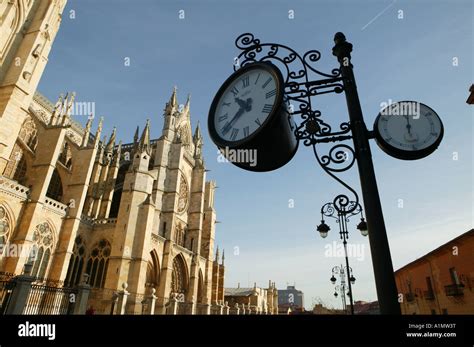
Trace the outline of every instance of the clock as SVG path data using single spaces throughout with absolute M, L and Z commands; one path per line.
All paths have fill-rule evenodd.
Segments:
M 444 128 L 441 120 L 434 110 L 424 104 L 413 101 L 401 101 L 389 105 L 382 110 L 377 117 L 374 124 L 374 133 L 376 141 L 380 148 L 388 154 L 396 158 L 406 160 L 414 160 L 424 158 L 433 152 L 439 145 L 443 137 L 444 132 Z
M 226 159 L 237 166 L 250 171 L 269 171 L 274 170 L 286 164 L 294 156 L 298 144 L 294 132 L 296 128 L 291 116 L 284 92 L 284 84 L 282 74 L 276 66 L 268 62 L 255 62 L 242 67 L 235 72 L 225 81 L 216 94 L 210 108 L 208 120 L 208 128 L 211 138 Z

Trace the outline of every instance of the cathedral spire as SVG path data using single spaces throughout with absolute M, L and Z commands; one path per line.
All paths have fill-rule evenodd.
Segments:
M 186 103 L 185 105 L 182 113 L 186 116 L 189 117 L 190 115 L 190 102 L 191 96 L 192 95 L 188 94 Z
M 172 94 L 168 103 L 166 103 L 165 111 L 165 115 L 171 115 L 176 111 L 178 106 L 177 97 L 177 88 L 178 87 L 174 86 Z
M 62 107 L 63 103 L 64 95 L 61 93 L 54 107 L 51 118 L 50 119 L 50 125 L 56 125 L 57 120 L 59 117 L 62 111 Z
M 139 152 L 145 152 L 145 151 L 149 154 L 151 154 L 150 137 L 150 121 L 148 118 L 144 129 L 139 142 L 138 147 Z
M 97 131 L 96 130 L 95 141 L 95 145 L 96 145 L 100 142 L 100 138 L 102 130 L 104 117 L 100 117 L 100 118 Z
M 122 141 L 119 141 L 118 148 L 117 146 L 117 151 L 116 151 L 113 163 L 118 167 L 120 164 L 121 155 L 122 147 Z
M 84 134 L 82 139 L 82 143 L 81 145 L 82 147 L 86 147 L 88 143 L 90 135 L 90 132 L 92 124 L 93 118 L 91 114 L 91 117 L 89 117 L 85 127 Z
M 219 260 L 219 247 L 217 246 L 216 250 L 215 261 L 218 262 Z
M 108 143 L 107 143 L 105 151 L 107 152 L 105 153 L 112 153 L 115 146 L 116 134 L 116 127 L 114 127 Z
M 198 143 L 202 144 L 202 137 L 203 139 L 200 128 L 200 124 L 198 120 L 197 124 L 193 137 L 193 141 L 196 146 Z
M 225 251 L 224 248 L 222 252 L 221 265 L 224 265 L 225 257 Z

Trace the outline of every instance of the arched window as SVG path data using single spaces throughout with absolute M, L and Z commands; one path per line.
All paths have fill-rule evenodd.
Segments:
M 0 206 L 0 257 L 2 254 L 5 246 L 9 238 L 11 229 L 10 227 L 10 223 L 7 214 L 6 209 L 2 206 Z
M 4 172 L 4 176 L 16 181 L 21 184 L 24 184 L 26 179 L 26 174 L 27 168 L 26 159 L 23 151 L 19 145 L 15 144 L 11 153 L 8 164 L 5 168 Z
M 179 255 L 174 258 L 173 263 L 172 275 L 171 282 L 171 294 L 186 294 L 188 287 L 188 281 L 187 270 L 185 262 L 181 255 Z
M 26 145 L 34 152 L 36 150 L 37 140 L 37 131 L 36 126 L 33 120 L 29 115 L 25 120 L 21 128 L 19 135 L 19 139 Z
M 32 277 L 44 278 L 46 274 L 53 250 L 54 242 L 54 237 L 50 225 L 46 222 L 37 225 L 35 230 L 33 236 L 34 245 L 30 253 L 29 262 L 33 265 L 31 273 Z
M 110 243 L 106 240 L 102 238 L 95 246 L 92 250 L 89 257 L 87 264 L 86 272 L 89 276 L 89 283 L 91 287 L 103 288 L 105 282 L 111 248 Z
M 125 179 L 126 173 L 127 173 L 130 166 L 130 163 L 126 163 L 120 167 L 119 171 L 118 171 L 114 189 L 114 192 L 111 204 L 111 206 L 109 214 L 109 218 L 117 218 L 119 210 L 122 192 L 123 190 L 123 184 Z
M 48 189 L 46 195 L 51 198 L 59 202 L 61 202 L 61 200 L 63 195 L 62 182 L 58 172 L 56 168 L 52 175 Z
M 159 284 L 159 279 L 160 269 L 157 255 L 155 251 L 151 251 L 153 252 L 150 252 L 150 259 L 148 262 L 146 277 L 146 282 L 145 286 L 148 287 L 157 289 L 157 288 Z
M 84 266 L 85 260 L 85 248 L 83 240 L 81 236 L 77 236 L 73 248 L 73 253 L 70 259 L 68 270 L 66 277 L 65 284 L 66 287 L 71 287 L 76 285 L 80 283 L 82 272 Z

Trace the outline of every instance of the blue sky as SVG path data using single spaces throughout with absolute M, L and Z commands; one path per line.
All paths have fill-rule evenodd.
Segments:
M 323 54 L 317 68 L 327 72 L 338 65 L 331 53 L 334 33 L 341 30 L 354 45 L 353 62 L 362 106 L 367 126 L 371 129 L 382 102 L 415 99 L 432 107 L 442 118 L 445 128 L 445 136 L 438 150 L 425 159 L 408 162 L 389 157 L 372 141 L 371 145 L 394 266 L 398 268 L 471 228 L 473 224 L 473 108 L 465 103 L 473 77 L 473 3 L 468 0 L 420 1 L 367 0 L 295 1 L 240 1 L 70 0 L 64 13 L 60 31 L 54 44 L 39 90 L 54 102 L 61 92 L 76 91 L 78 101 L 95 102 L 97 115 L 105 115 L 104 133 L 109 135 L 114 125 L 118 128 L 117 137 L 130 142 L 137 124 L 142 128 L 147 118 L 151 119 L 152 137 L 159 137 L 163 123 L 162 112 L 173 86 L 177 84 L 179 103 L 185 103 L 187 93 L 192 93 L 191 118 L 194 128 L 197 121 L 206 124 L 210 104 L 219 86 L 232 72 L 233 59 L 239 52 L 234 46 L 234 40 L 240 33 L 251 32 L 263 41 L 287 44 L 301 53 L 316 48 Z M 320 219 L 319 210 L 322 205 L 344 190 L 319 168 L 310 148 L 301 146 L 292 161 L 281 169 L 267 173 L 251 173 L 217 161 L 217 152 L 204 125 L 204 153 L 209 179 L 215 179 L 219 186 L 215 199 L 218 219 L 216 241 L 226 252 L 226 286 L 266 285 L 271 278 L 281 290 L 291 283 L 304 292 L 307 308 L 316 297 L 329 306 L 340 307 L 340 301 L 332 296 L 333 291 L 329 280 L 331 268 L 342 262 L 343 258 L 325 256 L 325 247 L 339 240 L 334 224 L 328 238 L 322 240 L 315 230 Z M 350 242 L 364 250 L 362 260 L 350 259 L 357 282 L 353 290 L 355 300 L 375 300 L 376 296 L 368 241 L 355 230 L 358 220 L 350 222 Z M 335 126 L 348 118 L 344 95 L 329 95 L 316 99 L 316 104 L 326 120 Z M 342 176 L 360 192 L 356 167 Z M 184 10 L 185 19 L 179 19 L 179 10 Z M 290 10 L 294 10 L 294 19 L 287 18 Z M 75 118 L 84 124 L 86 116 Z M 131 66 L 123 64 L 128 56 Z

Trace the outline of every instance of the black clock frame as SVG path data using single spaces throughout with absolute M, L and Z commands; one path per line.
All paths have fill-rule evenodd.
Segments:
M 296 126 L 293 122 L 290 115 L 284 91 L 284 83 L 282 75 L 280 71 L 275 65 L 270 62 L 254 62 L 236 71 L 226 79 L 216 94 L 211 104 L 208 120 L 208 128 L 211 138 L 225 156 L 225 149 L 238 150 L 255 150 L 257 154 L 257 162 L 255 166 L 251 166 L 250 163 L 240 162 L 232 162 L 233 164 L 246 170 L 260 172 L 274 170 L 284 165 L 294 157 L 298 147 L 298 142 L 295 137 L 294 130 Z M 237 141 L 229 141 L 221 138 L 217 132 L 215 124 L 216 110 L 223 94 L 232 83 L 242 75 L 254 69 L 260 69 L 269 72 L 275 80 L 276 86 L 276 94 L 272 109 L 269 114 L 259 127 L 258 129 L 248 136 Z
M 439 135 L 435 142 L 429 146 L 425 148 L 417 150 L 403 150 L 399 148 L 393 146 L 385 140 L 379 130 L 378 124 L 381 118 L 383 110 L 378 114 L 374 122 L 373 129 L 374 136 L 377 144 L 382 151 L 389 155 L 398 159 L 405 160 L 416 160 L 424 158 L 434 152 L 439 146 L 443 138 L 444 134 L 444 126 L 441 119 L 435 111 L 430 107 L 425 104 L 419 102 L 413 101 L 408 101 L 407 100 L 395 102 L 398 103 L 417 103 L 429 109 L 433 115 L 437 118 L 441 126 Z M 385 109 L 389 107 L 394 104 L 390 104 Z M 391 115 L 394 117 L 398 117 L 398 115 Z

